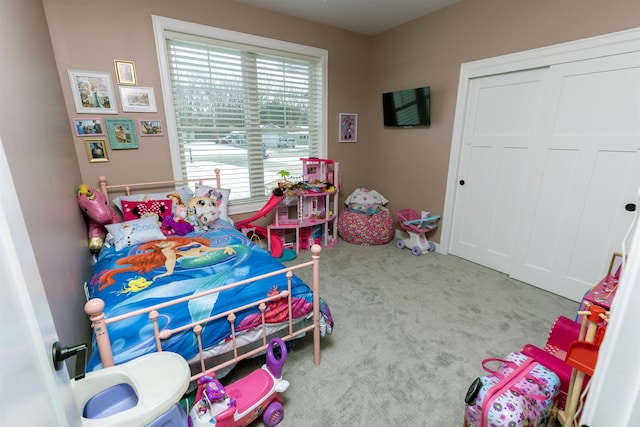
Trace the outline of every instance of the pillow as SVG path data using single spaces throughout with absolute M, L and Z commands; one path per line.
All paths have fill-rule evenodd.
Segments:
M 149 216 L 155 218 L 157 222 L 161 222 L 163 217 L 167 215 L 173 214 L 172 209 L 172 201 L 167 199 L 165 200 L 131 201 L 123 200 L 121 202 L 121 208 L 123 215 L 123 219 L 127 221 Z
M 105 227 L 112 237 L 112 241 L 107 239 L 110 243 L 114 245 L 116 250 L 120 250 L 127 247 L 156 240 L 162 240 L 166 239 L 165 235 L 162 233 L 158 224 L 154 217 L 145 217 L 140 219 L 114 224 L 107 224 Z
M 194 197 L 208 197 L 213 199 L 217 203 L 219 212 L 219 218 L 229 222 L 233 224 L 232 220 L 228 216 L 228 207 L 230 191 L 229 189 L 221 189 L 208 186 L 200 184 L 195 184 L 195 188 Z
M 113 204 L 120 209 L 122 201 L 138 201 L 159 200 L 174 199 L 174 205 L 181 203 L 186 205 L 193 195 L 193 191 L 189 187 L 184 187 L 176 190 L 156 193 L 126 195 L 117 197 L 112 200 Z

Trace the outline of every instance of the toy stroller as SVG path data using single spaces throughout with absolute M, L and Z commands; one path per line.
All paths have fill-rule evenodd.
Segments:
M 437 226 L 436 222 L 440 217 L 440 215 L 430 215 L 430 212 L 423 211 L 421 215 L 411 208 L 398 210 L 397 214 L 400 221 L 400 227 L 409 234 L 409 239 L 402 239 L 398 240 L 396 245 L 399 249 L 410 248 L 414 256 L 418 256 L 424 253 L 435 251 L 435 244 L 427 239 L 425 234 L 434 230 Z

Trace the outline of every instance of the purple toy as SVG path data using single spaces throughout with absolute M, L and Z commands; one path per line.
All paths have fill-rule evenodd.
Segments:
M 184 220 L 176 221 L 172 215 L 167 215 L 162 218 L 162 224 L 164 227 L 168 227 L 174 230 L 176 234 L 182 236 L 191 232 L 194 231 L 194 226 Z

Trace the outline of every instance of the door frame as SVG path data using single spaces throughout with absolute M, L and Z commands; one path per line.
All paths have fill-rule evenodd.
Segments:
M 530 69 L 546 67 L 557 64 L 637 51 L 640 50 L 640 28 L 623 31 L 511 54 L 462 64 L 460 73 L 455 113 L 444 206 L 441 224 L 441 239 L 438 251 L 444 254 L 448 254 L 452 235 L 453 214 L 455 207 L 455 198 L 458 185 L 458 180 L 464 130 L 466 105 L 469 97 L 470 81 L 475 78 Z

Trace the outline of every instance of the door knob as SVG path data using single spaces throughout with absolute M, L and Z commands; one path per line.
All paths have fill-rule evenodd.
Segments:
M 630 212 L 634 212 L 636 209 L 636 204 L 632 203 L 629 203 L 625 205 L 625 209 Z
M 459 183 L 461 185 L 465 185 L 465 181 L 464 180 L 460 180 Z
M 85 343 L 70 347 L 62 347 L 60 342 L 56 341 L 52 347 L 52 357 L 55 369 L 58 371 L 62 369 L 63 361 L 73 356 L 76 356 L 75 373 L 75 379 L 78 380 L 85 377 L 87 344 Z

